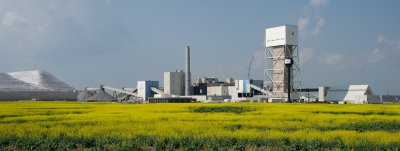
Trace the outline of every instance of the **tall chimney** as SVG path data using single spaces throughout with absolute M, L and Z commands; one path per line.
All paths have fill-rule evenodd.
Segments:
M 185 96 L 189 96 L 190 95 L 191 83 L 191 79 L 190 64 L 190 48 L 188 45 L 186 48 L 186 66 L 185 81 Z

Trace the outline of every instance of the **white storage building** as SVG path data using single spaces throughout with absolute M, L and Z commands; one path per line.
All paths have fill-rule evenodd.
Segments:
M 379 96 L 374 95 L 369 85 L 352 85 L 348 86 L 341 86 L 319 87 L 319 101 L 327 101 L 342 102 L 340 101 L 347 102 L 353 104 L 358 104 L 377 103 L 381 103 L 380 100 Z

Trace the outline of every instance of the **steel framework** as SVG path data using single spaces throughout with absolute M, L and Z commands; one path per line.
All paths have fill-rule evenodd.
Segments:
M 285 73 L 288 69 L 284 64 L 284 60 L 287 58 L 293 58 L 293 63 L 290 80 L 291 90 L 292 93 L 298 93 L 298 89 L 302 88 L 301 87 L 300 76 L 300 66 L 298 49 L 298 45 L 282 45 L 280 46 L 266 47 L 265 52 L 266 61 L 264 71 L 264 88 L 268 90 L 270 97 L 287 98 L 287 94 L 285 86 L 287 87 L 288 83 L 287 74 Z

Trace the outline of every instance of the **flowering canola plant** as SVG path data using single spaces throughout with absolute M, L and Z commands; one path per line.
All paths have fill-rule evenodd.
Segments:
M 174 150 L 179 149 L 188 150 L 192 149 L 217 150 L 287 150 L 291 149 L 298 150 L 333 149 L 348 150 L 400 150 L 400 105 L 348 105 L 326 104 L 239 103 L 213 104 L 192 103 L 184 104 L 139 104 L 105 103 L 53 102 L 0 102 L 0 149 L 5 150 L 69 150 L 74 149 L 83 150 L 87 149 L 116 150 Z

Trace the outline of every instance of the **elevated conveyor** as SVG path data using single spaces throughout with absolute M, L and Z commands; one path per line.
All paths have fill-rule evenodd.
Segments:
M 269 95 L 269 91 L 255 85 L 251 84 L 250 83 L 250 87 L 261 92 L 266 95 Z

